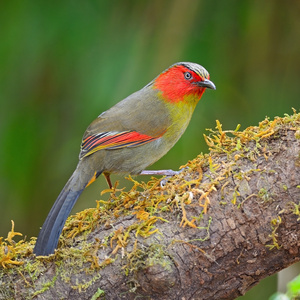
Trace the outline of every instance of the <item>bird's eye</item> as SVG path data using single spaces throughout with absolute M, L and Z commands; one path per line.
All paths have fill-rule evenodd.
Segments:
M 186 72 L 184 73 L 184 77 L 187 81 L 188 80 L 192 79 L 192 76 L 190 72 Z

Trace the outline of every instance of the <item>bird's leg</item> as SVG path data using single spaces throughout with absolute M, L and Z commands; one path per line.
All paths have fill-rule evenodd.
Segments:
M 140 171 L 142 172 L 138 175 L 155 175 L 164 176 L 162 175 L 169 176 L 173 176 L 179 174 L 181 171 L 182 170 L 178 171 L 174 171 L 170 169 L 168 170 L 146 170 Z
M 150 175 L 150 176 L 154 175 L 163 176 L 167 176 L 161 182 L 161 187 L 162 185 L 163 187 L 170 177 L 180 174 L 182 171 L 186 169 L 187 168 L 183 168 L 178 171 L 170 170 L 172 169 L 164 170 L 144 170 L 142 171 L 138 174 L 136 175 Z M 103 174 L 105 178 L 110 189 L 112 189 L 113 186 L 112 185 L 110 177 L 110 173 L 106 172 L 103 172 Z
M 112 185 L 110 178 L 110 173 L 104 172 L 103 173 L 103 174 L 105 178 L 110 189 L 112 189 L 113 186 Z

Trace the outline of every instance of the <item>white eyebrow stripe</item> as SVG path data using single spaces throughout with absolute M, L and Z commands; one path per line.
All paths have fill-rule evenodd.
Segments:
M 207 79 L 209 76 L 209 74 L 206 69 L 202 66 L 195 63 L 185 62 L 179 62 L 181 63 L 177 63 L 177 65 L 182 65 L 189 69 L 190 70 Z

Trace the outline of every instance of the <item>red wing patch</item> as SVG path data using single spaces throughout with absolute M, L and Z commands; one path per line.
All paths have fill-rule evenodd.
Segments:
M 110 150 L 114 149 L 118 149 L 126 147 L 133 147 L 145 144 L 155 140 L 161 136 L 156 137 L 152 137 L 135 131 L 125 131 L 123 132 L 105 132 L 94 135 L 89 136 L 82 141 L 80 156 L 80 160 L 84 157 L 88 156 L 102 149 Z

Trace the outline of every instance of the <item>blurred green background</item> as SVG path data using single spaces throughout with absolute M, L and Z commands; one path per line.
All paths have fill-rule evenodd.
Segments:
M 0 236 L 5 236 L 11 227 L 10 219 L 14 219 L 17 230 L 28 236 L 37 235 L 40 227 L 57 196 L 76 166 L 82 136 L 88 124 L 102 112 L 133 92 L 141 88 L 168 66 L 178 61 L 192 61 L 203 65 L 211 73 L 211 80 L 218 86 L 216 91 L 207 91 L 196 110 L 188 130 L 174 148 L 152 168 L 177 168 L 200 153 L 208 151 L 203 139 L 205 128 L 215 127 L 215 120 L 220 119 L 224 129 L 234 129 L 239 122 L 242 129 L 250 125 L 255 125 L 266 116 L 272 117 L 292 112 L 291 107 L 299 109 L 300 78 L 300 4 L 298 0 L 284 2 L 279 0 L 267 1 L 239 0 L 216 1 L 177 0 L 171 1 L 110 0 L 106 1 L 3 1 L 0 5 L 0 175 Z M 94 206 L 106 184 L 102 176 L 86 190 L 73 211 Z M 128 185 L 125 179 L 114 175 L 113 180 L 120 180 L 121 187 Z M 274 280 L 268 280 L 273 283 L 270 294 L 274 289 Z

